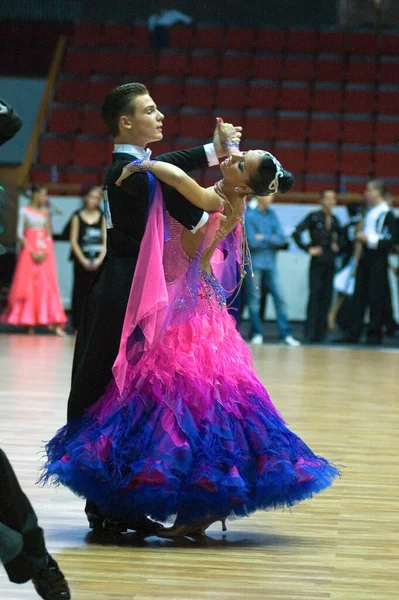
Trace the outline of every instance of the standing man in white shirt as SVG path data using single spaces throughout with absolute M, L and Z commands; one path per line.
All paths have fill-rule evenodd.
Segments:
M 387 192 L 385 182 L 380 179 L 373 179 L 368 182 L 365 192 L 365 196 L 369 207 L 365 217 L 363 231 L 357 234 L 356 239 L 363 244 L 363 249 L 356 275 L 356 283 L 352 306 L 353 313 L 352 326 L 343 341 L 350 343 L 358 343 L 361 337 L 365 312 L 367 307 L 371 310 L 366 342 L 371 345 L 381 344 L 387 298 L 390 293 L 388 275 L 388 256 L 396 241 L 396 224 L 395 217 L 386 200 Z

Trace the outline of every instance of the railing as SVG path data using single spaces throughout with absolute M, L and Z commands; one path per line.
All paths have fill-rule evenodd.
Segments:
M 33 129 L 22 165 L 21 165 L 18 176 L 18 186 L 22 188 L 27 185 L 30 171 L 38 144 L 48 106 L 61 65 L 62 59 L 66 48 L 67 42 L 66 36 L 60 36 L 53 57 L 43 94 Z

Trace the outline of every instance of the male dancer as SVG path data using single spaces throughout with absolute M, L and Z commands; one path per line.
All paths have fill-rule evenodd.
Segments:
M 113 160 L 105 179 L 107 218 L 108 222 L 107 255 L 100 273 L 95 280 L 89 293 L 77 336 L 72 375 L 72 384 L 68 404 L 68 421 L 80 418 L 86 409 L 102 396 L 112 376 L 112 367 L 117 355 L 127 302 L 141 242 L 145 229 L 149 192 L 147 175 L 142 172 L 124 180 L 120 187 L 114 185 L 124 166 L 133 160 L 150 156 L 150 151 L 145 149 L 148 143 L 162 140 L 163 114 L 159 111 L 145 86 L 138 83 L 120 85 L 107 95 L 102 108 L 102 115 L 115 141 Z M 223 123 L 220 119 L 215 131 L 213 144 L 188 150 L 168 153 L 157 159 L 179 166 L 186 172 L 218 164 L 217 158 L 225 155 L 227 151 L 221 147 L 220 136 Z M 207 222 L 208 214 L 192 205 L 172 187 L 162 184 L 166 207 L 172 217 L 194 233 Z M 154 532 L 160 527 L 144 517 L 135 522 L 121 522 L 101 514 L 93 503 L 87 503 L 86 512 L 91 526 L 124 530 L 128 528 L 147 533 Z M 236 142 L 240 142 L 241 130 L 238 126 Z

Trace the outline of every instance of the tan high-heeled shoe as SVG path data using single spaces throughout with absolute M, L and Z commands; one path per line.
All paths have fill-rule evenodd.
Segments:
M 222 531 L 227 531 L 226 518 L 216 517 L 211 517 L 205 520 L 195 523 L 191 526 L 190 531 L 191 535 L 205 535 L 205 531 L 213 524 L 221 520 L 222 527 Z

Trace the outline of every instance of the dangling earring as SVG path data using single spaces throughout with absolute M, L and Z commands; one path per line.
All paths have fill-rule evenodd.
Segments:
M 240 187 L 237 186 L 234 188 L 235 192 L 239 192 L 240 191 Z

